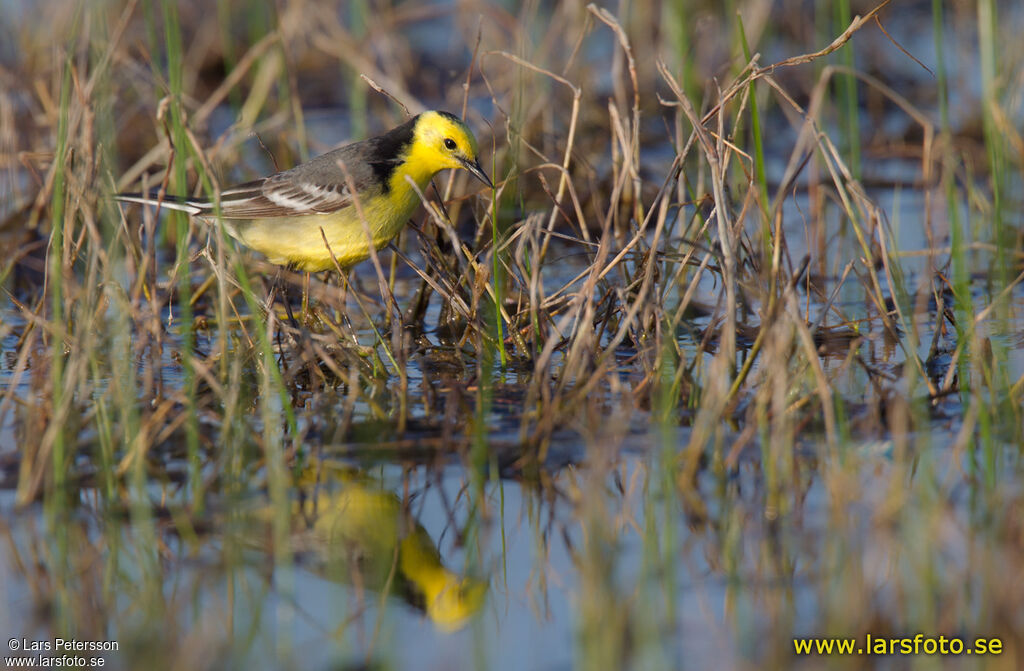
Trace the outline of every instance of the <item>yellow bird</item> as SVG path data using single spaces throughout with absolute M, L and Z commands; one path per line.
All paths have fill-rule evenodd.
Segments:
M 402 229 L 420 202 L 420 195 L 435 174 L 446 169 L 466 169 L 490 188 L 494 186 L 480 165 L 476 138 L 461 119 L 444 111 L 427 111 L 384 134 L 336 149 L 291 169 L 223 190 L 218 201 L 126 193 L 114 196 L 119 201 L 155 205 L 182 211 L 210 222 L 221 219 L 228 233 L 245 245 L 265 255 L 273 263 L 312 272 L 334 269 L 335 258 L 343 270 L 369 257 L 371 243 L 376 250 L 388 244 Z
M 424 527 L 405 510 L 399 498 L 380 483 L 357 470 L 325 463 L 319 469 L 310 466 L 300 475 L 299 484 L 313 494 L 300 499 L 294 514 L 296 534 L 293 538 L 293 547 L 306 547 L 319 557 L 325 576 L 360 584 L 371 590 L 380 591 L 388 588 L 422 610 L 439 629 L 451 631 L 461 628 L 483 607 L 488 583 L 477 578 L 459 575 L 445 567 L 435 544 Z

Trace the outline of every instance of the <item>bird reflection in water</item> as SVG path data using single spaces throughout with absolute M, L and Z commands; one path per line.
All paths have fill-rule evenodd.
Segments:
M 398 496 L 379 481 L 358 470 L 334 464 L 320 463 L 305 470 L 299 479 L 300 496 L 293 520 L 293 546 L 304 562 L 312 561 L 328 579 L 346 582 L 365 589 L 397 595 L 421 611 L 441 630 L 452 631 L 462 628 L 483 606 L 488 584 L 481 579 L 459 575 L 444 566 L 436 545 L 426 530 L 403 505 Z

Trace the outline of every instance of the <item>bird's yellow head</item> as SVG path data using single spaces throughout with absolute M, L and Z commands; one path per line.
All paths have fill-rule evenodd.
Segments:
M 465 169 L 493 189 L 491 181 L 480 166 L 477 143 L 473 134 L 463 121 L 450 113 L 439 111 L 429 111 L 420 115 L 416 121 L 410 158 L 430 166 L 434 172 L 446 169 Z

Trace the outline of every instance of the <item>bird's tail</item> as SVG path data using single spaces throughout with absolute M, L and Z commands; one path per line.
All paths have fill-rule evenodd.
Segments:
M 185 212 L 191 215 L 197 215 L 208 213 L 212 210 L 212 202 L 164 195 L 162 197 L 154 193 L 121 193 L 113 196 L 117 201 L 150 205 Z

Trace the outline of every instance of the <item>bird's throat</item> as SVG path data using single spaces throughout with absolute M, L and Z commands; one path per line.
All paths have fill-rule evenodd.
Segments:
M 396 168 L 390 177 L 388 185 L 391 191 L 401 193 L 405 190 L 411 190 L 410 179 L 422 193 L 433 176 L 439 171 L 436 151 L 431 148 L 419 143 L 412 143 L 404 160 Z

